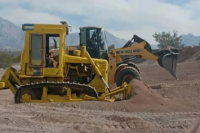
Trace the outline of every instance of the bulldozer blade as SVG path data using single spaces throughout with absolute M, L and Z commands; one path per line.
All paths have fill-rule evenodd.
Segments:
M 177 49 L 169 49 L 171 50 L 167 50 L 161 51 L 163 54 L 159 56 L 158 62 L 160 66 L 161 66 L 165 69 L 172 74 L 172 76 L 178 80 L 178 78 L 176 72 L 177 60 L 179 52 Z

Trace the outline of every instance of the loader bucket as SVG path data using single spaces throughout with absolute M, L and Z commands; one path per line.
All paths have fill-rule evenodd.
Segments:
M 172 49 L 168 50 L 164 50 L 154 53 L 155 54 L 159 56 L 158 60 L 158 64 L 172 74 L 172 76 L 176 78 L 178 80 L 177 74 L 176 74 L 177 58 L 179 53 L 178 49 Z

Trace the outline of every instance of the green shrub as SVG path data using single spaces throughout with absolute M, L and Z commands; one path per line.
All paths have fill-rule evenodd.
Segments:
M 12 66 L 12 65 L 20 62 L 20 54 L 19 56 L 15 56 L 11 54 L 8 54 L 4 52 L 0 52 L 0 68 L 4 68 L 4 69 L 8 67 Z

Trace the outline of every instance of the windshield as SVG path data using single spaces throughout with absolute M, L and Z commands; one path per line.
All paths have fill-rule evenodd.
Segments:
M 90 28 L 82 28 L 80 31 L 80 42 L 81 44 L 85 44 L 86 46 L 86 48 L 88 52 L 92 58 L 98 58 L 107 59 L 108 57 L 107 58 L 108 54 L 107 51 L 108 47 L 107 46 L 105 34 L 103 29 L 102 28 L 98 28 L 94 27 L 96 28 L 90 27 L 92 28 L 88 27 Z
M 105 33 L 103 29 L 102 29 L 100 33 L 101 35 L 101 39 L 102 39 L 100 44 L 103 44 L 100 46 L 102 50 L 107 50 L 107 42 Z
M 30 44 L 30 61 L 31 65 L 36 66 L 42 66 L 42 60 L 43 54 L 42 56 L 43 51 L 42 53 L 43 45 L 43 35 L 41 34 L 33 34 L 31 35 Z
M 100 32 L 99 40 L 100 54 L 101 58 L 104 58 L 102 59 L 106 58 L 106 57 L 108 53 L 106 52 L 108 52 L 107 49 L 108 49 L 106 37 L 104 30 L 105 29 L 101 29 Z

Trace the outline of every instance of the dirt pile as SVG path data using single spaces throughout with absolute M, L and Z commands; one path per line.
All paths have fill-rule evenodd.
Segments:
M 200 46 L 195 46 L 193 47 L 186 47 L 180 50 L 180 53 L 178 57 L 178 63 L 184 62 L 187 61 L 187 62 L 200 60 Z
M 175 110 L 179 111 L 178 104 L 177 102 L 170 99 L 164 98 L 163 96 L 147 86 L 142 82 L 137 80 L 132 80 L 131 83 L 133 86 L 132 95 L 130 99 L 128 100 L 117 101 L 113 103 L 114 102 L 109 102 L 91 101 L 87 101 L 75 103 L 67 103 L 54 104 L 54 102 L 52 106 L 65 107 L 70 107 L 86 109 L 95 110 L 103 110 L 124 111 L 128 112 L 139 111 L 146 111 L 150 112 L 153 111 L 164 112 L 168 112 L 175 109 Z
M 128 101 L 131 103 L 136 104 L 140 104 L 144 105 L 145 103 L 145 106 L 154 106 L 154 107 L 162 105 L 168 105 L 167 99 L 163 98 L 163 96 L 158 93 L 154 90 L 150 88 L 142 82 L 138 80 L 132 80 L 131 83 L 133 87 L 132 93 L 131 96 L 132 96 L 130 100 Z

